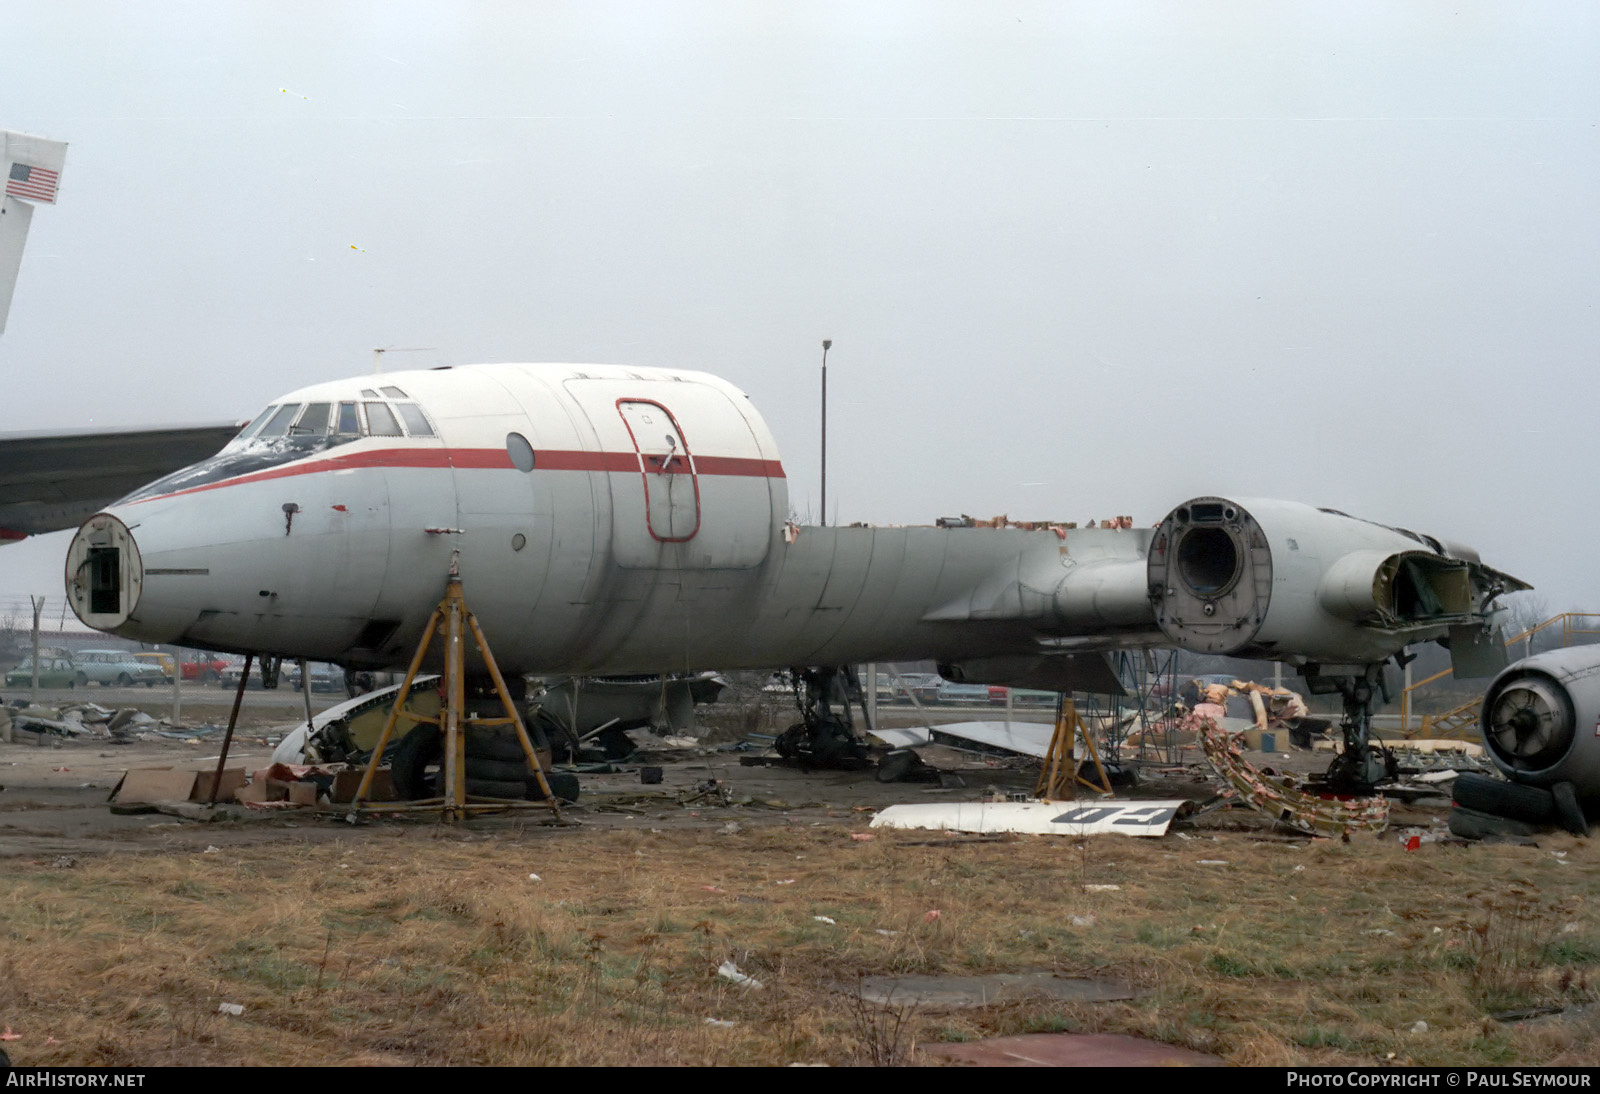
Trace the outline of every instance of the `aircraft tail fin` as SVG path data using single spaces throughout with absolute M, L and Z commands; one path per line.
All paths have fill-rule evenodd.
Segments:
M 67 146 L 61 142 L 19 133 L 0 131 L 0 178 L 4 178 L 4 195 L 0 197 L 0 332 L 3 332 L 20 267 L 22 255 L 35 202 L 55 204 Z

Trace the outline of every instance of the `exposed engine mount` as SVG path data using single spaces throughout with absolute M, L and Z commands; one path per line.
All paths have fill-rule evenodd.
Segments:
M 1488 605 L 1499 594 L 1529 587 L 1525 583 L 1481 565 L 1475 553 L 1426 536 L 1298 503 L 1201 497 L 1176 507 L 1158 526 L 1147 559 L 1148 592 L 1160 630 L 1177 646 L 1196 652 L 1274 658 L 1299 664 L 1326 662 L 1358 666 L 1381 663 L 1410 643 L 1481 630 L 1489 623 Z

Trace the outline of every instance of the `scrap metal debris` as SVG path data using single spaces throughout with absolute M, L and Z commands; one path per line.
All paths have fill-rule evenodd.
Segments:
M 1347 799 L 1323 798 L 1300 789 L 1293 776 L 1268 774 L 1245 761 L 1236 739 L 1223 730 L 1213 718 L 1192 711 L 1184 720 L 1185 727 L 1197 731 L 1206 756 L 1215 771 L 1231 788 L 1224 796 L 1236 795 L 1249 805 L 1288 827 L 1313 835 L 1341 837 L 1352 831 L 1382 831 L 1388 824 L 1388 800 L 1381 796 Z

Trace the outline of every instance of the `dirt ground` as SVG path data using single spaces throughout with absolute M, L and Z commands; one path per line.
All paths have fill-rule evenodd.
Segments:
M 853 823 L 889 804 L 973 800 L 986 791 L 1032 792 L 1039 767 L 1026 758 L 995 756 L 934 744 L 918 749 L 927 764 L 960 777 L 963 787 L 915 783 L 879 784 L 871 771 L 804 771 L 750 752 L 705 748 L 642 754 L 609 773 L 581 773 L 582 800 L 567 810 L 563 838 L 580 838 L 584 828 L 716 828 L 736 819 L 742 824 Z M 221 735 L 197 740 L 145 739 L 122 745 L 100 737 L 52 739 L 48 745 L 0 744 L 0 860 L 14 856 L 181 851 L 191 844 L 306 842 L 349 832 L 338 809 L 252 811 L 240 820 L 210 824 L 163 815 L 118 816 L 107 809 L 108 797 L 125 771 L 138 767 L 176 767 L 212 771 L 220 755 Z M 253 771 L 268 765 L 275 743 L 292 724 L 289 710 L 247 703 L 229 753 L 228 766 Z M 1218 790 L 1197 749 L 1180 765 L 1146 770 L 1138 790 L 1118 789 L 1117 798 L 1185 798 L 1201 803 Z M 1448 810 L 1448 798 L 1436 796 L 1411 804 L 1391 803 L 1394 827 L 1437 825 Z M 1309 772 L 1326 765 L 1325 755 L 1297 752 L 1277 755 L 1249 754 L 1253 763 Z M 1266 830 L 1266 820 L 1244 811 L 1228 811 L 1197 822 L 1206 829 Z M 191 703 L 185 709 L 189 724 L 226 721 L 227 705 Z M 727 791 L 684 805 L 678 800 L 715 779 Z M 528 823 L 528 812 L 512 817 L 482 817 L 471 824 L 483 828 Z M 642 785 L 638 767 L 660 766 L 664 780 L 658 785 Z M 894 712 L 883 720 L 887 725 L 918 720 L 908 712 Z M 995 715 L 964 713 L 946 720 Z
M 932 1046 L 986 1037 L 1066 1031 L 1148 1037 L 1235 1063 L 1593 1063 L 1600 1038 L 1597 860 L 1588 842 L 1557 833 L 1533 847 L 1429 846 L 1409 855 L 1392 832 L 1341 843 L 1272 833 L 1267 818 L 1237 809 L 1210 813 L 1158 839 L 953 836 L 867 829 L 872 812 L 891 803 L 971 800 L 989 790 L 1030 792 L 1036 764 L 931 744 L 921 754 L 965 784 L 878 783 L 871 772 L 803 771 L 736 750 L 696 749 L 642 759 L 664 771 L 661 784 L 643 785 L 636 762 L 581 776 L 582 798 L 558 826 L 542 808 L 443 826 L 430 814 L 366 816 L 353 826 L 339 808 L 258 811 L 221 823 L 109 812 L 106 798 L 123 771 L 138 766 L 212 767 L 221 739 L 0 745 L 0 1014 L 24 1039 L 7 1050 L 35 1063 L 228 1064 L 265 1062 L 507 1064 L 934 1062 Z M 1110 977 L 1135 991 L 1077 1003 L 1044 993 L 955 1013 L 872 1001 L 863 983 L 905 977 Z M 1153 773 L 1128 797 L 1210 799 L 1217 787 L 1194 762 Z M 272 707 L 246 718 L 228 765 L 264 767 L 286 712 Z M 1441 829 L 1447 798 L 1393 805 L 1393 825 Z M 737 989 L 718 972 L 727 961 L 769 983 L 762 993 Z M 1324 757 L 1254 755 L 1256 763 L 1312 771 Z M 243 1019 L 217 1016 L 222 1003 L 246 1007 Z

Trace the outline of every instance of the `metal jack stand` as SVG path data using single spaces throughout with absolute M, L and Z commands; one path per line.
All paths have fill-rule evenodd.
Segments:
M 1069 796 L 1076 800 L 1078 784 L 1105 795 L 1113 793 L 1107 774 L 1101 764 L 1093 738 L 1078 712 L 1074 701 L 1063 698 L 1058 706 L 1055 728 L 1034 795 L 1043 800 L 1064 800 Z M 1076 759 L 1073 739 L 1082 736 L 1088 756 L 1100 780 L 1098 784 L 1088 781 L 1080 773 L 1085 763 Z
M 370 790 L 384 752 L 400 718 L 439 725 L 444 740 L 443 796 L 398 806 L 392 803 L 368 803 L 371 807 L 387 812 L 408 808 L 439 809 L 442 818 L 454 822 L 474 811 L 502 811 L 523 804 L 501 799 L 469 798 L 466 792 L 465 751 L 466 729 L 470 726 L 512 725 L 547 805 L 558 821 L 561 811 L 523 722 L 475 616 L 468 610 L 463 595 L 457 560 L 453 556 L 445 595 L 430 617 L 350 806 L 360 810 Z M 418 671 L 442 623 L 444 632 L 444 668 L 440 683 L 445 698 L 438 717 L 423 716 L 403 711 Z M 500 698 L 506 717 L 480 718 L 468 716 L 465 707 L 465 675 L 464 640 L 469 630 Z

